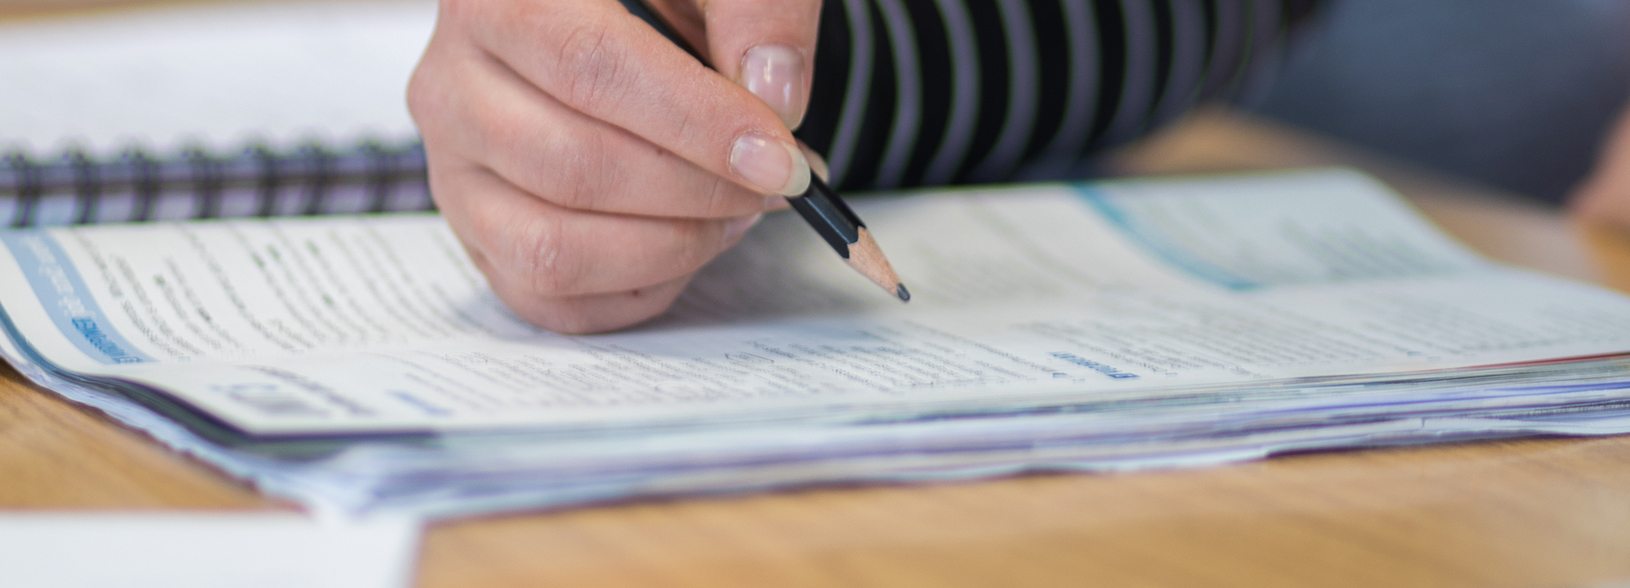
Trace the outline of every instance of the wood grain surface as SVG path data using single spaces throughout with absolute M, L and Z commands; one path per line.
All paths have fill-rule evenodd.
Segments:
M 426 535 L 418 574 L 420 586 L 471 588 L 510 586 L 1450 586 L 1606 586 L 1630 579 L 1630 437 L 1591 439 L 1541 439 L 1296 455 L 1231 467 L 1114 475 L 1045 475 L 958 484 L 827 488 L 673 501 L 649 501 L 434 524 Z M 1335 164 L 1357 165 L 1385 179 L 1454 235 L 1499 260 L 1630 290 L 1630 236 L 1616 229 L 1579 224 L 1545 207 L 1430 175 L 1232 113 L 1211 110 L 1116 156 L 1111 167 L 1127 174 L 1205 173 Z M 141 435 L 20 381 L 14 372 L 0 367 L 0 509 L 288 509 L 187 458 L 167 452 Z

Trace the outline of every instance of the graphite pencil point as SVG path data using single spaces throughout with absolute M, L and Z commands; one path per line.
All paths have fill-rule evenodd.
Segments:
M 897 297 L 903 302 L 909 302 L 912 296 L 903 283 L 897 283 L 895 288 Z
M 858 232 L 858 240 L 849 247 L 851 255 L 846 261 L 853 268 L 892 295 L 900 296 L 898 287 L 901 282 L 888 261 L 865 227 L 859 227 Z

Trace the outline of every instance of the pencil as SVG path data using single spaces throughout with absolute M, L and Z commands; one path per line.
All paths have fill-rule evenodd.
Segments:
M 803 195 L 786 197 L 792 208 L 846 261 L 849 266 L 903 302 L 910 301 L 911 295 L 862 221 L 824 180 L 811 171 L 809 187 Z M 642 19 L 673 43 L 705 65 L 709 65 L 693 47 L 673 30 L 663 19 L 642 0 L 621 0 L 622 4 L 634 15 Z

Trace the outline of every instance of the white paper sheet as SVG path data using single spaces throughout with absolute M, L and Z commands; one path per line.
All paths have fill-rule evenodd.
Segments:
M 295 514 L 228 513 L 75 513 L 0 511 L 0 585 L 18 588 L 398 588 L 410 585 L 418 543 L 419 524 L 403 518 L 375 519 L 367 522 L 317 521 Z

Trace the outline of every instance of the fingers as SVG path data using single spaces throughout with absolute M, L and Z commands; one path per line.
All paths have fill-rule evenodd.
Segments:
M 1584 218 L 1603 221 L 1623 227 L 1630 227 L 1630 108 L 1621 115 L 1609 137 L 1590 175 L 1574 192 L 1570 205 L 1574 212 Z
M 1573 212 L 1583 218 L 1606 222 L 1623 227 L 1630 227 L 1630 169 L 1614 169 L 1610 170 L 1599 170 L 1575 191 L 1569 206 Z M 1630 168 L 1629 162 L 1618 167 Z
M 735 80 L 771 108 L 789 129 L 797 129 L 807 108 L 821 4 L 819 0 L 706 0 L 703 7 L 708 35 L 708 51 L 717 69 L 728 79 Z
M 682 293 L 692 276 L 687 275 L 667 282 L 643 288 L 613 293 L 562 298 L 540 298 L 523 289 L 516 289 L 514 283 L 502 282 L 494 284 L 494 292 L 502 302 L 524 320 L 549 330 L 565 334 L 586 334 L 610 331 L 637 324 L 661 314 Z M 482 266 L 483 273 L 491 275 L 496 271 Z
M 786 126 L 762 100 L 699 63 L 612 0 L 548 0 L 542 3 L 517 0 L 446 0 L 441 18 L 461 22 L 474 42 L 534 86 L 578 112 L 626 130 L 707 170 L 765 194 L 800 195 L 808 185 L 808 165 Z
M 450 226 L 470 251 L 487 265 L 487 277 L 494 288 L 510 292 L 511 299 L 559 300 L 574 297 L 631 291 L 671 281 L 692 273 L 735 242 L 758 218 L 758 213 L 732 219 L 681 219 L 608 214 L 560 207 L 525 193 L 485 169 L 450 161 L 440 151 L 429 151 L 432 167 L 431 187 Z
M 800 139 L 799 146 L 809 163 L 811 170 L 824 182 L 830 183 L 830 176 L 829 167 L 823 156 L 816 152 Z
M 799 145 L 809 163 L 812 172 L 824 182 L 830 182 L 828 165 L 822 156 L 800 140 Z M 765 197 L 764 208 L 766 212 L 790 207 L 790 203 L 782 196 L 771 195 Z
M 582 210 L 667 217 L 730 217 L 746 215 L 763 210 L 763 195 L 703 169 L 620 128 L 587 117 L 534 88 L 493 59 L 478 55 L 457 60 L 427 58 L 420 70 L 450 86 L 481 91 L 450 92 L 434 107 L 459 116 L 421 117 L 420 130 L 427 141 L 470 161 L 479 162 L 519 189 L 563 207 Z
M 442 0 L 436 32 L 409 86 L 409 107 L 424 136 L 433 197 L 498 296 L 522 317 L 545 328 L 574 333 L 614 329 L 653 317 L 669 306 L 698 268 L 740 239 L 764 208 L 787 205 L 778 195 L 799 195 L 807 188 L 813 156 L 791 136 L 807 101 L 819 0 L 765 0 L 766 7 L 744 0 L 719 0 L 688 13 L 691 34 L 709 33 L 703 52 L 722 61 L 724 74 L 707 69 L 612 0 Z

